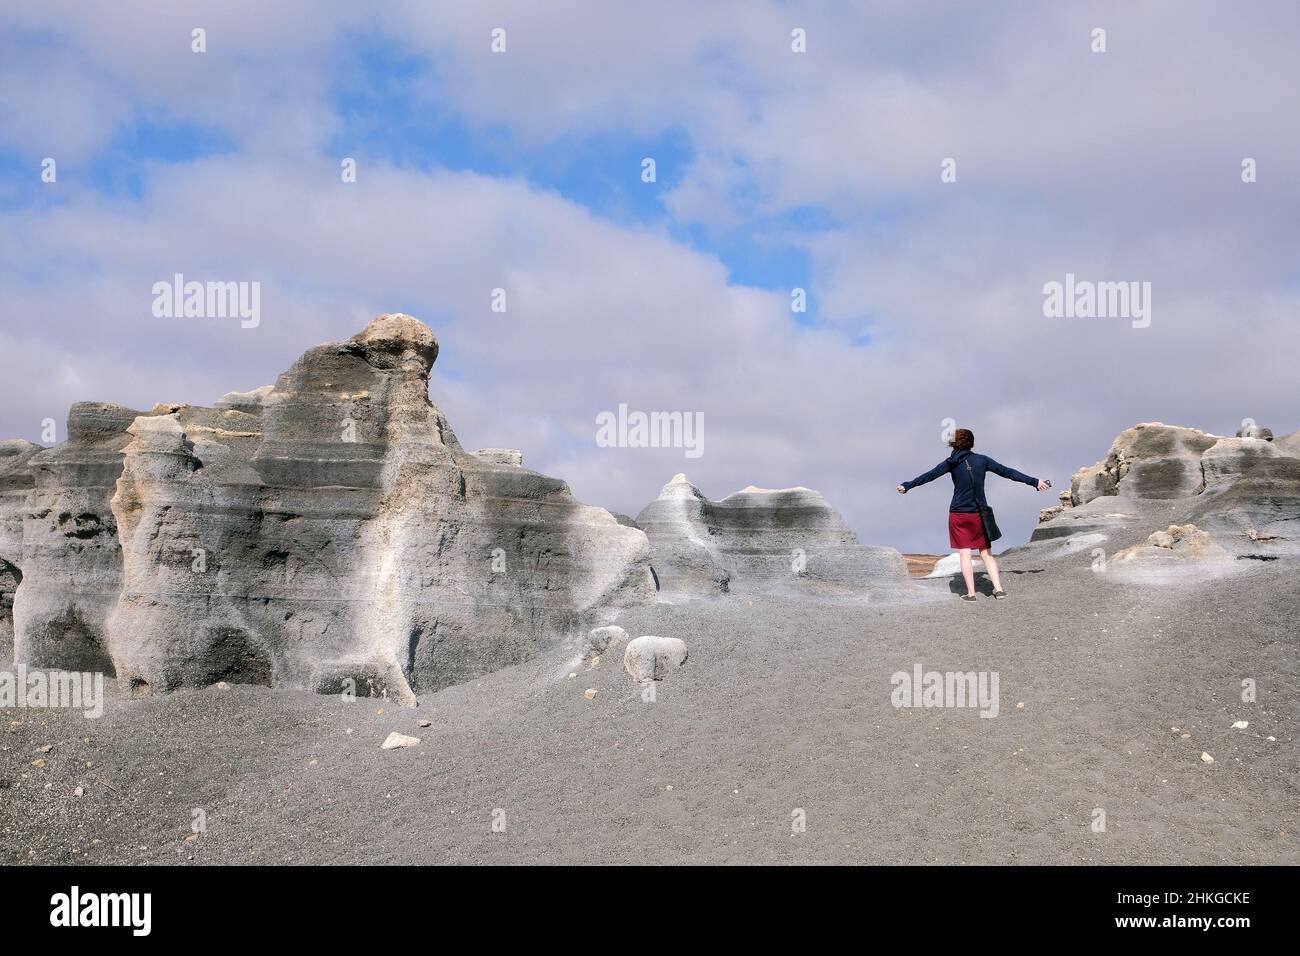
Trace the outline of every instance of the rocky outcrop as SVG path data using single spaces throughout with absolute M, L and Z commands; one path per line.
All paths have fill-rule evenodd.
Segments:
M 477 457 L 490 463 L 521 467 L 523 462 L 522 452 L 516 449 L 487 448 L 479 450 L 475 453 Z
M 31 457 L 35 486 L 25 498 L 20 585 L 15 610 L 15 657 L 31 665 L 111 670 L 124 682 L 166 689 L 221 681 L 295 685 L 323 692 L 389 693 L 403 699 L 526 659 L 556 639 L 579 636 L 626 606 L 655 596 L 646 537 L 604 510 L 576 503 L 564 482 L 525 469 L 516 461 L 478 457 L 463 451 L 443 414 L 428 398 L 429 375 L 439 348 L 430 330 L 408 315 L 382 315 L 354 338 L 310 349 L 273 386 L 225 396 L 216 407 L 158 406 L 147 414 L 113 406 L 76 406 L 70 419 L 68 443 Z
M 1252 474 L 1260 474 L 1270 471 L 1275 459 L 1287 457 L 1268 440 L 1260 438 L 1238 438 L 1220 438 L 1202 454 L 1200 461 L 1204 490 L 1212 493 L 1224 490 L 1239 479 Z
M 32 666 L 114 673 L 106 621 L 115 606 L 122 584 L 122 557 L 116 520 L 110 504 L 123 461 L 123 450 L 131 439 L 127 430 L 135 420 L 154 414 L 111 404 L 85 402 L 72 406 L 67 421 L 67 442 L 32 456 L 28 463 L 34 485 L 23 503 L 21 549 L 15 562 L 23 578 L 13 601 L 15 660 Z
M 23 514 L 25 501 L 34 486 L 34 477 L 29 467 L 30 458 L 43 451 L 42 446 L 23 440 L 0 441 L 0 663 L 8 662 L 13 656 L 13 623 L 12 610 L 17 588 L 22 579 L 21 570 Z
M 1200 459 L 1203 453 L 1218 441 L 1218 437 L 1193 429 L 1148 422 L 1126 430 L 1117 437 L 1105 460 L 1081 470 L 1072 477 L 1070 502 L 1077 506 L 1098 497 L 1112 495 L 1152 499 L 1178 498 L 1198 493 L 1203 487 Z
M 639 514 L 636 521 L 649 538 L 661 590 L 669 598 L 711 597 L 735 591 L 783 594 L 866 597 L 872 589 L 906 587 L 908 578 L 905 559 L 894 549 L 862 546 L 849 527 L 819 492 L 800 487 L 776 490 L 748 487 L 718 502 L 709 500 L 680 473 L 664 486 L 659 497 Z
M 1300 430 L 1274 439 L 1274 444 L 1277 449 L 1284 454 L 1293 457 L 1300 457 Z
M 1191 560 L 1209 573 L 1220 573 L 1235 561 L 1266 560 L 1300 552 L 1300 444 L 1287 435 L 1272 441 L 1270 429 L 1243 429 L 1241 437 L 1223 437 L 1189 428 L 1147 422 L 1120 433 L 1105 459 L 1076 473 L 1060 505 L 1042 512 L 1030 544 L 1063 557 L 1084 550 L 1102 555 L 1115 548 L 1110 567 L 1180 568 Z M 1172 525 L 1195 525 L 1194 548 L 1175 538 L 1175 549 L 1162 547 L 1164 531 L 1152 531 Z M 1146 575 L 1148 579 L 1178 580 L 1178 573 Z

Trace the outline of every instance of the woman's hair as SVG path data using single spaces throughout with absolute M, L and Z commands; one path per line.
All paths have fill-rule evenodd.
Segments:
M 957 428 L 949 442 L 950 447 L 956 450 L 967 450 L 973 448 L 975 439 L 972 431 L 964 428 Z

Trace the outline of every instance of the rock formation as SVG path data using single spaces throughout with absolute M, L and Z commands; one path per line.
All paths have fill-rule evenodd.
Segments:
M 1154 499 L 1178 498 L 1199 493 L 1205 484 L 1200 466 L 1201 455 L 1218 441 L 1217 437 L 1197 430 L 1155 423 L 1138 425 L 1121 433 L 1115 440 L 1106 459 L 1075 474 L 1071 480 L 1070 503 L 1076 506 L 1097 497 L 1110 495 Z
M 605 510 L 576 503 L 564 482 L 522 468 L 518 454 L 474 456 L 463 450 L 442 413 L 428 398 L 429 374 L 439 348 L 431 331 L 409 315 L 382 315 L 352 339 L 311 348 L 273 386 L 224 396 L 215 407 L 159 406 L 148 412 L 91 403 L 72 408 L 67 443 L 42 452 L 5 445 L 0 467 L 0 590 L 8 567 L 22 576 L 13 609 L 15 658 L 32 666 L 103 670 L 128 683 L 166 689 L 228 681 L 293 685 L 325 692 L 390 693 L 403 699 L 525 659 L 552 641 L 582 634 L 626 606 L 655 597 L 646 537 Z
M 23 577 L 13 603 L 15 661 L 34 666 L 56 667 L 68 670 L 113 672 L 106 624 L 122 587 L 122 556 L 116 521 L 110 503 L 123 462 L 123 450 L 131 438 L 126 429 L 138 418 L 153 414 L 111 404 L 83 402 L 72 406 L 67 421 L 67 442 L 31 456 L 27 464 L 35 485 L 18 508 L 22 537 L 0 558 L 18 567 Z
M 13 633 L 12 610 L 18 586 L 22 579 L 18 558 L 22 550 L 23 507 L 27 497 L 34 485 L 34 478 L 28 466 L 30 459 L 44 449 L 40 446 L 23 440 L 0 441 L 0 663 L 9 662 L 13 652 Z
M 475 453 L 477 458 L 493 463 L 521 467 L 523 458 L 521 451 L 513 449 L 488 448 L 479 450 Z
M 866 598 L 871 589 L 906 587 L 909 579 L 903 555 L 890 548 L 862 546 L 846 523 L 818 492 L 803 487 L 775 490 L 748 487 L 717 502 L 708 499 L 680 473 L 664 486 L 659 497 L 638 515 L 637 523 L 649 537 L 655 570 L 663 593 L 672 598 L 711 597 L 734 591 Z
M 1300 443 L 1294 434 L 1271 440 L 1272 430 L 1256 429 L 1257 437 L 1224 437 L 1189 428 L 1145 422 L 1119 434 L 1105 459 L 1076 473 L 1059 506 L 1044 511 L 1029 543 L 1040 551 L 1049 546 L 1059 556 L 1091 549 L 1121 551 L 1135 546 L 1118 564 L 1213 567 L 1220 574 L 1250 559 L 1265 560 L 1300 552 Z M 1195 547 L 1175 539 L 1173 547 L 1164 547 L 1157 533 L 1169 526 L 1196 525 Z

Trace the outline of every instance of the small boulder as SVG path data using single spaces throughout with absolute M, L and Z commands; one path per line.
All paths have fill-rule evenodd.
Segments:
M 1043 523 L 1052 519 L 1063 513 L 1069 508 L 1068 504 L 1063 503 L 1046 509 L 1041 509 L 1039 513 L 1038 522 Z
M 679 667 L 687 658 L 687 646 L 681 639 L 655 636 L 641 636 L 628 643 L 624 658 L 624 667 L 627 673 L 638 681 L 661 680 Z
M 409 736 L 395 731 L 390 733 L 381 745 L 381 749 L 387 750 L 417 746 L 421 741 L 419 737 Z

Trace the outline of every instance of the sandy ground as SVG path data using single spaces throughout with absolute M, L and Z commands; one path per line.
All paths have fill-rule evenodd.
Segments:
M 944 555 L 920 554 L 904 554 L 908 572 L 911 577 L 924 577 L 930 574 L 937 562 Z
M 1044 570 L 1012 557 L 1004 561 L 1011 600 L 961 604 L 944 579 L 916 583 L 935 600 L 916 605 L 808 606 L 729 599 L 722 603 L 646 607 L 620 619 L 630 633 L 679 636 L 690 645 L 690 660 L 646 701 L 621 668 L 621 650 L 588 670 L 568 649 L 423 698 L 418 709 L 257 687 L 231 687 L 125 700 L 115 688 L 99 721 L 69 711 L 0 711 L 0 863 L 91 863 L 1300 863 L 1297 628 L 1300 606 L 1295 564 L 1263 564 L 1213 587 L 1179 593 L 1123 586 L 1079 563 Z M 973 709 L 894 709 L 890 675 L 918 663 L 926 669 L 999 672 L 1000 714 L 988 720 Z M 415 748 L 383 752 L 379 745 L 392 729 L 423 737 Z M 1239 684 L 1247 676 L 1257 682 L 1258 702 L 1242 703 Z M 196 808 L 206 813 L 207 832 L 188 840 Z M 1105 832 L 1092 830 L 1095 807 L 1106 813 Z

